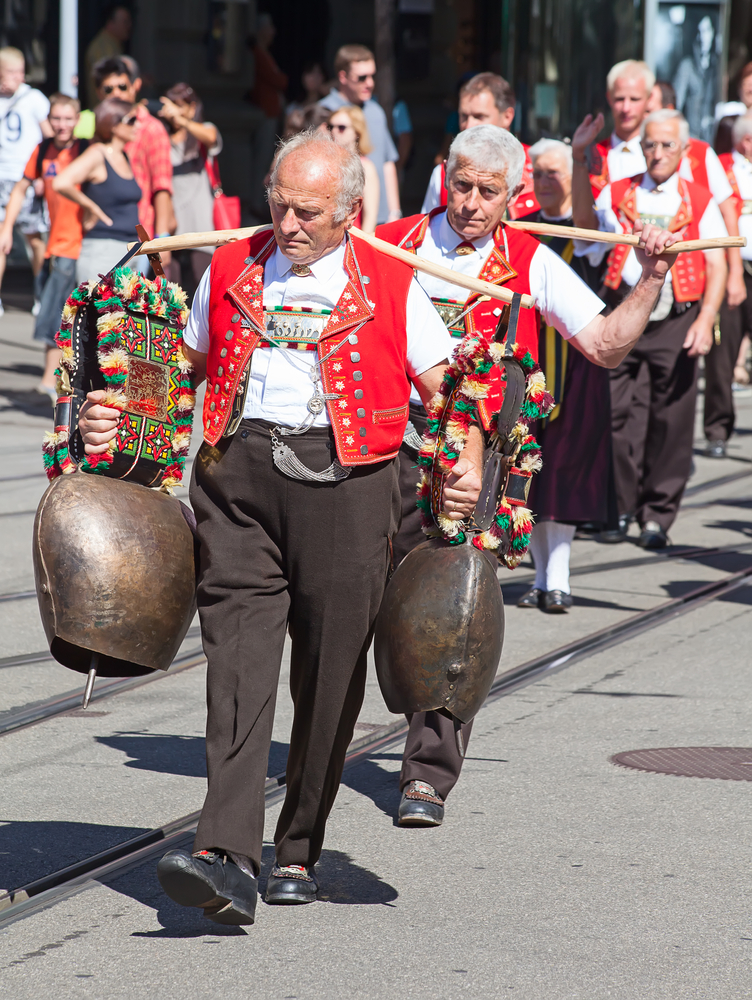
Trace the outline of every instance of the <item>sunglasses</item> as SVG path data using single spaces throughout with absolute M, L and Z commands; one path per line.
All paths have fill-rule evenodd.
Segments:
M 118 90 L 123 93 L 127 92 L 130 88 L 130 84 L 125 84 L 121 83 L 116 85 L 107 85 L 103 87 L 103 93 L 106 95 L 111 95 L 114 91 Z
M 338 132 L 341 134 L 345 132 L 349 128 L 353 126 L 348 125 L 327 123 L 326 128 L 330 133 L 336 130 Z
M 120 123 L 129 126 L 133 126 L 138 122 L 138 117 L 136 113 L 132 113 L 121 119 Z
M 369 80 L 375 80 L 375 74 L 363 74 L 357 76 L 353 78 L 354 82 L 363 83 L 367 82 Z

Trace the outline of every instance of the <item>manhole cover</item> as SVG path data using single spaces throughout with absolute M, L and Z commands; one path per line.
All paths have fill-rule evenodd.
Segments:
M 670 748 L 647 749 L 627 751 L 617 754 L 610 758 L 612 763 L 625 767 L 649 772 L 681 776 L 719 779 L 752 781 L 752 748 L 724 747 L 675 747 Z

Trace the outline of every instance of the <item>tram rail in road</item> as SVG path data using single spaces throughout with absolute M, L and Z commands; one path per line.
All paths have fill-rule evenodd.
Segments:
M 108 878 L 123 874 L 167 850 L 177 847 L 194 833 L 200 813 L 195 812 L 148 832 L 0 896 L 0 927 L 47 908 Z M 683 596 L 634 615 L 622 622 L 598 631 L 499 674 L 492 685 L 486 704 L 539 680 L 543 677 L 563 670 L 580 660 L 624 642 L 652 628 L 699 608 L 752 582 L 752 566 L 694 589 Z M 408 732 L 407 722 L 400 719 L 350 743 L 345 763 L 346 770 L 370 756 L 401 741 Z M 284 795 L 285 775 L 279 774 L 266 780 L 265 802 L 267 809 Z

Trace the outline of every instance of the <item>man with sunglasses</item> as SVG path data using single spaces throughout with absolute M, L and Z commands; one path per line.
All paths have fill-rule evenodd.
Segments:
M 665 548 L 691 468 L 698 356 L 708 354 L 713 343 L 715 321 L 726 291 L 727 265 L 723 249 L 682 253 L 666 280 L 643 337 L 611 375 L 613 450 L 617 500 L 624 538 L 632 517 L 640 524 L 639 546 L 651 549 Z M 688 124 L 679 111 L 663 109 L 650 114 L 641 125 L 641 148 L 647 170 L 606 184 L 594 204 L 590 184 L 573 185 L 573 214 L 576 227 L 628 233 L 638 220 L 653 222 L 687 240 L 720 237 L 727 234 L 721 213 L 709 190 L 681 176 L 679 171 L 689 138 Z M 605 280 L 606 301 L 613 309 L 628 296 L 641 274 L 633 251 L 627 246 L 615 246 L 609 254 Z M 630 418 L 645 373 L 650 381 L 649 418 L 638 427 Z M 579 129 L 572 142 L 575 172 L 587 173 L 586 142 Z M 587 253 L 593 264 L 598 250 L 587 243 L 574 253 Z M 605 244 L 601 246 L 601 260 L 607 251 Z
M 142 83 L 136 61 L 128 57 L 103 59 L 94 66 L 93 73 L 99 100 L 114 97 L 135 104 L 139 127 L 133 141 L 127 144 L 125 151 L 142 194 L 139 206 L 139 221 L 153 238 L 171 235 L 176 226 L 172 202 L 172 171 L 170 139 L 162 123 L 150 114 L 146 108 L 137 102 Z M 162 254 L 162 264 L 169 263 L 171 256 Z
M 396 164 L 399 156 L 390 133 L 385 113 L 373 96 L 376 70 L 375 59 L 371 50 L 361 45 L 344 45 L 338 51 L 333 62 L 338 85 L 320 102 L 320 106 L 332 112 L 346 105 L 355 105 L 362 107 L 373 149 L 367 156 L 376 168 L 379 179 L 380 193 L 377 223 L 381 224 L 401 218 L 399 188 Z

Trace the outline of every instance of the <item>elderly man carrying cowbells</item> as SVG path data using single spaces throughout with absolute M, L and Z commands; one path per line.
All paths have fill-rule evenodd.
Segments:
M 643 249 L 636 251 L 641 273 L 631 296 L 611 316 L 603 317 L 604 304 L 556 253 L 528 234 L 503 224 L 507 201 L 520 191 L 525 155 L 522 145 L 506 129 L 482 124 L 457 135 L 450 149 L 446 171 L 447 205 L 426 215 L 415 216 L 378 228 L 377 236 L 451 269 L 535 297 L 537 310 L 521 310 L 516 338 L 537 360 L 540 319 L 558 331 L 575 350 L 597 365 L 615 368 L 639 339 L 674 258 L 659 256 L 677 238 L 659 227 L 638 221 L 633 232 L 641 234 Z M 401 825 L 437 825 L 443 821 L 445 798 L 458 779 L 462 761 L 451 718 L 433 711 L 412 715 L 400 779 L 403 794 L 399 814 Z M 492 338 L 501 312 L 495 302 L 468 295 L 439 279 L 418 272 L 418 279 L 456 337 L 477 331 Z M 395 542 L 395 562 L 422 540 L 415 498 L 416 452 L 404 445 L 400 455 L 403 504 L 402 528 Z M 492 392 L 478 407 L 487 428 L 493 410 L 499 410 L 501 394 Z M 409 418 L 418 430 L 425 428 L 425 416 L 418 395 L 412 393 Z M 472 723 L 462 726 L 463 743 L 466 747 Z
M 199 381 L 207 380 L 203 422 L 205 440 L 195 462 L 191 493 L 200 544 L 199 609 L 208 664 L 207 795 L 192 852 L 170 851 L 157 867 L 163 889 L 179 904 L 202 907 L 207 917 L 222 924 L 254 922 L 264 817 L 264 785 L 283 647 L 288 628 L 292 639 L 290 684 L 295 710 L 288 757 L 286 795 L 275 833 L 276 861 L 265 892 L 267 903 L 304 903 L 316 900 L 318 885 L 314 871 L 364 693 L 367 649 L 385 586 L 400 509 L 397 456 L 407 419 L 411 384 L 425 402 L 439 387 L 452 343 L 429 299 L 407 265 L 382 256 L 348 231 L 361 209 L 364 179 L 358 156 L 319 134 L 303 133 L 281 145 L 267 189 L 274 229 L 218 249 L 199 286 L 185 334 L 186 352 Z M 465 454 L 446 484 L 443 499 L 449 518 L 460 519 L 472 513 L 480 487 L 482 436 L 473 427 Z M 80 424 L 88 452 L 103 449 L 114 435 L 117 412 L 102 406 L 95 392 Z

